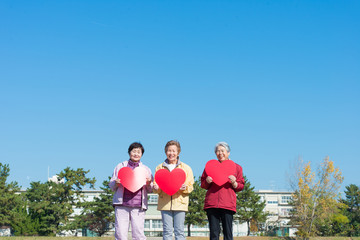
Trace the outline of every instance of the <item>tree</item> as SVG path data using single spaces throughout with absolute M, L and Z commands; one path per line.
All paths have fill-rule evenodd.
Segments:
M 83 196 L 82 194 L 82 190 L 84 186 L 89 185 L 89 187 L 93 189 L 96 181 L 95 178 L 90 178 L 86 177 L 90 170 L 85 171 L 83 168 L 79 168 L 76 170 L 71 169 L 67 166 L 58 176 L 59 186 L 61 186 L 61 193 L 63 201 L 63 206 L 68 209 L 68 213 L 64 218 L 62 223 L 63 225 L 62 229 L 69 230 L 73 230 L 77 228 L 76 224 L 71 224 L 69 221 L 69 215 L 73 212 L 72 207 L 81 204 Z M 59 181 L 64 180 L 63 184 Z
M 344 236 L 349 230 L 349 219 L 344 215 L 340 213 L 340 209 L 339 207 L 339 212 L 335 213 L 331 216 L 328 218 L 321 221 L 322 224 L 318 224 L 318 235 L 321 236 Z
M 339 196 L 339 189 L 343 179 L 340 169 L 334 167 L 334 163 L 327 156 L 320 165 L 316 174 L 311 169 L 310 162 L 304 162 L 299 158 L 298 167 L 295 173 L 295 179 L 293 179 L 294 194 L 292 203 L 294 207 L 291 216 L 291 224 L 297 227 L 298 231 L 295 233 L 299 236 L 306 238 L 318 235 L 321 228 L 326 222 L 329 219 L 335 215 L 339 206 L 337 200 Z
M 17 182 L 13 182 L 7 183 L 7 180 L 10 174 L 10 169 L 8 164 L 0 163 L 0 226 L 9 226 L 19 217 L 15 210 L 21 203 L 21 198 L 17 193 L 20 189 Z
M 106 233 L 109 229 L 109 225 L 115 221 L 114 211 L 114 207 L 112 205 L 112 200 L 113 194 L 112 190 L 108 186 L 110 180 L 110 176 L 108 180 L 103 181 L 103 187 L 100 187 L 104 192 L 99 195 L 99 197 L 95 197 L 93 201 L 85 201 L 80 203 L 79 206 L 83 208 L 81 215 L 75 217 L 75 221 L 79 226 L 83 228 L 87 228 L 92 231 L 97 233 L 100 237 L 101 236 Z
M 345 197 L 345 199 L 342 199 L 342 203 L 346 206 L 344 211 L 344 215 L 348 216 L 349 222 L 349 228 L 347 234 L 349 236 L 360 236 L 360 191 L 359 187 L 353 184 L 348 185 L 350 186 L 346 186 Z
M 15 210 L 18 216 L 17 220 L 12 222 L 12 226 L 13 234 L 16 236 L 33 236 L 38 235 L 39 223 L 39 219 L 33 220 L 27 211 L 27 200 L 25 194 L 21 194 L 22 202 L 23 204 L 19 205 Z
M 249 180 L 244 176 L 245 183 L 243 191 L 237 193 L 237 212 L 234 217 L 234 219 L 238 219 L 240 223 L 246 222 L 248 229 L 247 235 L 250 235 L 251 230 L 255 231 L 258 225 L 265 222 L 268 215 L 264 210 L 266 203 L 261 201 L 259 195 L 255 193 L 254 188 L 251 184 Z
M 188 236 L 191 236 L 191 225 L 194 224 L 192 225 L 204 226 L 206 223 L 206 212 L 203 210 L 206 191 L 205 189 L 201 188 L 201 181 L 199 176 L 199 179 L 195 181 L 193 191 L 190 193 L 189 198 L 189 210 L 186 214 L 185 220 L 185 224 L 187 224 L 188 232 Z
M 37 227 L 37 233 L 44 236 L 53 235 L 62 230 L 68 230 L 77 229 L 76 225 L 70 223 L 70 216 L 73 212 L 73 206 L 77 206 L 81 200 L 81 191 L 84 186 L 89 185 L 92 189 L 96 179 L 91 179 L 85 176 L 90 171 L 85 171 L 81 168 L 73 170 L 68 167 L 58 174 L 58 181 L 56 182 L 49 181 L 45 183 L 36 182 L 32 182 L 30 189 L 27 190 L 26 196 L 29 202 L 29 214 L 33 221 L 38 221 L 39 223 Z

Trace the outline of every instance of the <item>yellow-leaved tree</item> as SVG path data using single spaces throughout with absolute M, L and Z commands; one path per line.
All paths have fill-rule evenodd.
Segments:
M 321 163 L 317 172 L 312 171 L 310 162 L 305 162 L 301 159 L 299 159 L 294 176 L 291 180 L 291 184 L 294 191 L 293 198 L 293 210 L 291 216 L 291 224 L 299 230 L 295 233 L 299 236 L 307 239 L 312 236 L 316 236 L 319 234 L 321 226 L 336 214 L 338 214 L 339 209 L 338 207 L 339 191 L 343 178 L 339 168 L 334 167 L 334 163 L 327 156 Z

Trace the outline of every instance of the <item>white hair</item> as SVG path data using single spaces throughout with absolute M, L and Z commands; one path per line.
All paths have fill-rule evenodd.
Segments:
M 227 152 L 230 152 L 230 148 L 228 144 L 225 142 L 220 142 L 216 144 L 215 149 L 215 154 L 216 152 L 218 147 L 221 146 L 225 148 Z

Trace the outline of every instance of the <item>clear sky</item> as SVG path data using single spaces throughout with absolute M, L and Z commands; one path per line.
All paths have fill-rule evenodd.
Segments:
M 96 177 L 98 186 L 111 175 L 116 164 L 128 159 L 127 148 L 134 141 L 139 141 L 146 147 L 142 161 L 153 170 L 165 159 L 164 146 L 168 140 L 177 139 L 182 145 L 181 160 L 192 167 L 195 176 L 200 176 L 207 161 L 215 157 L 214 147 L 217 142 L 226 140 L 232 148 L 230 158 L 243 167 L 244 172 L 256 189 L 289 190 L 286 174 L 292 162 L 300 157 L 317 165 L 327 156 L 341 169 L 345 178 L 343 187 L 352 183 L 359 185 L 360 143 L 360 1 L 299 1 L 295 0 L 273 1 L 204 1 L 82 1 L 70 0 L 52 1 L 2 0 L 0 4 L 0 162 L 11 164 L 10 181 L 16 181 L 24 188 L 28 188 L 31 181 L 47 181 L 48 173 L 52 176 L 67 167 L 90 169 L 89 176 Z

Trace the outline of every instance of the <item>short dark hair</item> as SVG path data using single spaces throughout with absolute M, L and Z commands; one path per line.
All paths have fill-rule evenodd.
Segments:
M 129 146 L 128 151 L 129 155 L 131 151 L 135 148 L 140 148 L 142 152 L 143 155 L 144 153 L 144 148 L 142 144 L 138 142 L 134 142 Z

